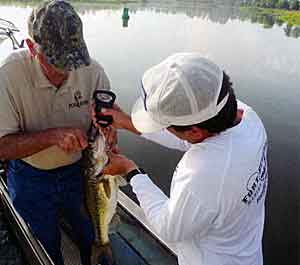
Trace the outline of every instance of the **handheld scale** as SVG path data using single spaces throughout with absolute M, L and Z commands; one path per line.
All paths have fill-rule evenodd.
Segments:
M 104 128 L 107 127 L 112 124 L 113 120 L 112 116 L 108 115 L 102 115 L 98 113 L 101 112 L 102 108 L 112 108 L 113 105 L 116 98 L 116 96 L 113 92 L 105 90 L 95 90 L 93 94 L 93 98 L 95 102 L 95 107 L 97 122 L 100 126 Z

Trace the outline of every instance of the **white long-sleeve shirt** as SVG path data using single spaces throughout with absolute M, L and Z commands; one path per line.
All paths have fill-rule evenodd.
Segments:
M 132 187 L 149 222 L 157 233 L 167 242 L 176 244 L 179 265 L 262 265 L 262 240 L 264 221 L 264 203 L 267 186 L 267 162 L 266 155 L 267 149 L 265 129 L 255 112 L 245 104 L 239 103 L 239 107 L 244 110 L 242 121 L 237 125 L 216 136 L 208 138 L 201 143 L 195 144 L 190 144 L 177 138 L 166 130 L 159 133 L 142 135 L 146 138 L 168 147 L 186 151 L 181 160 L 178 164 L 172 178 L 170 197 L 166 196 L 151 180 L 146 174 L 137 175 L 130 180 Z

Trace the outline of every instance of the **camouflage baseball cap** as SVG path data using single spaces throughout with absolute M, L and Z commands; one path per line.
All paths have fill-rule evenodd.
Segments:
M 82 24 L 81 19 L 72 6 L 66 0 L 53 0 L 51 1 L 47 1 L 33 11 L 29 19 L 28 25 L 29 29 L 29 33 L 36 43 L 40 44 L 41 51 L 45 56 L 48 63 L 49 63 L 60 69 L 69 70 L 76 69 L 83 65 L 90 65 L 90 57 L 83 37 Z

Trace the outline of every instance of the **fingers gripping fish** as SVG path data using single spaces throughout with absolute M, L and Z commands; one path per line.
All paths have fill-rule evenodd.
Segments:
M 84 150 L 83 157 L 83 171 L 85 186 L 85 201 L 87 210 L 93 224 L 94 229 L 95 239 L 92 247 L 91 260 L 91 265 L 98 265 L 100 257 L 105 256 L 109 263 L 109 264 L 113 264 L 113 258 L 108 235 L 109 231 L 109 225 L 116 211 L 118 187 L 117 176 L 102 175 L 101 173 L 108 160 L 105 150 L 105 139 L 102 133 L 97 129 L 92 126 L 89 132 L 88 138 L 89 142 L 88 147 Z

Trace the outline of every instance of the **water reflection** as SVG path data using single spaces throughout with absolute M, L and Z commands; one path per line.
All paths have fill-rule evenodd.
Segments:
M 126 6 L 134 14 L 138 12 L 145 11 L 150 11 L 159 14 L 168 14 L 172 15 L 179 14 L 183 14 L 191 18 L 200 18 L 207 19 L 213 22 L 224 24 L 230 20 L 239 18 L 239 1 L 228 1 L 222 4 L 218 3 L 201 1 L 200 2 L 196 1 L 152 1 L 150 2 L 143 2 L 139 4 L 131 3 L 127 3 Z M 95 14 L 99 10 L 116 10 L 121 9 L 124 4 L 120 5 L 116 4 L 103 4 L 99 5 L 95 4 L 93 5 L 75 4 L 78 11 L 82 14 Z
M 277 17 L 271 14 L 262 13 L 255 10 L 245 9 L 240 10 L 240 1 L 236 0 L 220 1 L 198 1 L 171 0 L 167 1 L 141 1 L 141 3 L 95 3 L 85 3 L 77 2 L 73 3 L 76 7 L 77 11 L 83 15 L 95 14 L 100 10 L 106 10 L 115 11 L 123 9 L 123 12 L 128 12 L 129 9 L 134 14 L 141 11 L 152 11 L 156 13 L 171 14 L 183 14 L 191 18 L 200 18 L 208 20 L 215 23 L 225 24 L 235 19 L 243 21 L 248 20 L 252 23 L 256 23 L 260 24 L 265 28 L 271 28 L 276 25 L 282 28 L 286 36 L 295 38 L 299 38 L 300 34 L 300 27 L 295 25 L 287 24 Z M 40 1 L 1 1 L 1 4 L 11 4 L 22 7 L 31 7 L 37 4 Z M 122 16 L 122 21 L 123 27 L 127 27 L 129 18 L 128 13 Z

